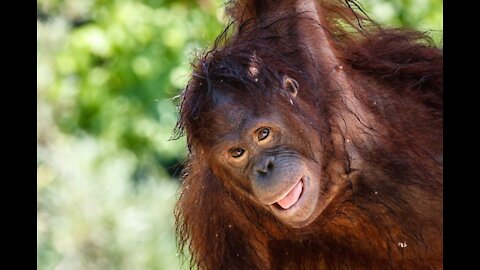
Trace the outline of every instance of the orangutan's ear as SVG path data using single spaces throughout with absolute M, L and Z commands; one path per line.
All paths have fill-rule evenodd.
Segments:
M 293 98 L 295 98 L 296 97 L 298 93 L 299 85 L 297 81 L 296 80 L 285 75 L 283 79 L 283 87 L 289 95 Z

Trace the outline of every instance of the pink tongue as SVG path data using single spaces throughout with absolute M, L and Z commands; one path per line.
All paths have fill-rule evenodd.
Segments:
M 293 189 L 282 199 L 277 202 L 282 208 L 287 209 L 289 208 L 297 202 L 301 193 L 303 189 L 303 181 L 299 181 Z

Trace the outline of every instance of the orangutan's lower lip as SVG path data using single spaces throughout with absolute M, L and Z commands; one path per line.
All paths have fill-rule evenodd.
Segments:
M 282 208 L 280 209 L 288 209 L 294 205 L 299 199 L 300 198 L 303 191 L 304 184 L 303 182 L 303 178 L 297 182 L 297 183 L 284 197 L 275 203 L 276 204 Z

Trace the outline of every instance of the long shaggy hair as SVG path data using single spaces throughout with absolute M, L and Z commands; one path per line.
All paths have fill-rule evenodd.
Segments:
M 368 113 L 368 118 L 358 115 L 344 104 L 341 89 L 330 74 L 335 71 L 320 65 L 312 65 L 312 56 L 301 42 L 292 44 L 304 34 L 296 22 L 301 15 L 292 11 L 276 17 L 262 16 L 275 5 L 268 1 L 233 1 L 226 6 L 232 21 L 216 41 L 213 47 L 194 63 L 192 77 L 181 96 L 180 117 L 177 126 L 177 134 L 187 136 L 189 156 L 183 175 L 183 185 L 178 203 L 175 209 L 177 236 L 180 250 L 190 253 L 190 267 L 204 269 L 414 269 L 442 268 L 443 132 L 443 54 L 425 34 L 410 30 L 382 28 L 370 20 L 355 1 L 321 0 L 317 2 L 323 11 L 322 26 L 339 62 L 335 69 L 346 73 L 355 89 L 355 98 Z M 280 114 L 296 114 L 310 124 L 312 135 L 322 137 L 326 178 L 338 177 L 335 165 L 351 162 L 344 149 L 340 151 L 334 146 L 333 137 L 367 138 L 373 144 L 364 144 L 354 141 L 350 145 L 362 159 L 364 166 L 342 191 L 343 195 L 336 198 L 314 223 L 302 229 L 288 228 L 263 209 L 259 209 L 243 194 L 237 192 L 228 179 L 221 179 L 213 173 L 209 148 L 218 136 L 210 127 L 229 124 L 217 117 L 216 97 L 234 93 L 240 106 L 254 108 L 260 112 L 264 106 L 275 106 Z M 288 97 L 279 87 L 284 74 L 296 79 L 301 87 L 298 98 L 307 106 L 289 102 Z M 330 120 L 342 113 L 350 115 L 360 127 L 344 133 Z

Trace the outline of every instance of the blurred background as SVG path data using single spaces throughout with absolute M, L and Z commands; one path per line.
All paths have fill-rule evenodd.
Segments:
M 188 80 L 192 60 L 212 43 L 226 21 L 224 17 L 224 1 L 202 0 L 169 1 L 164 0 L 37 0 L 37 269 L 184 269 L 177 254 L 174 231 L 173 210 L 179 185 L 178 177 L 186 152 L 185 139 L 171 140 L 177 117 L 177 96 Z M 370 16 L 382 24 L 411 27 L 429 32 L 438 45 L 442 47 L 442 0 L 362 0 L 363 6 Z

